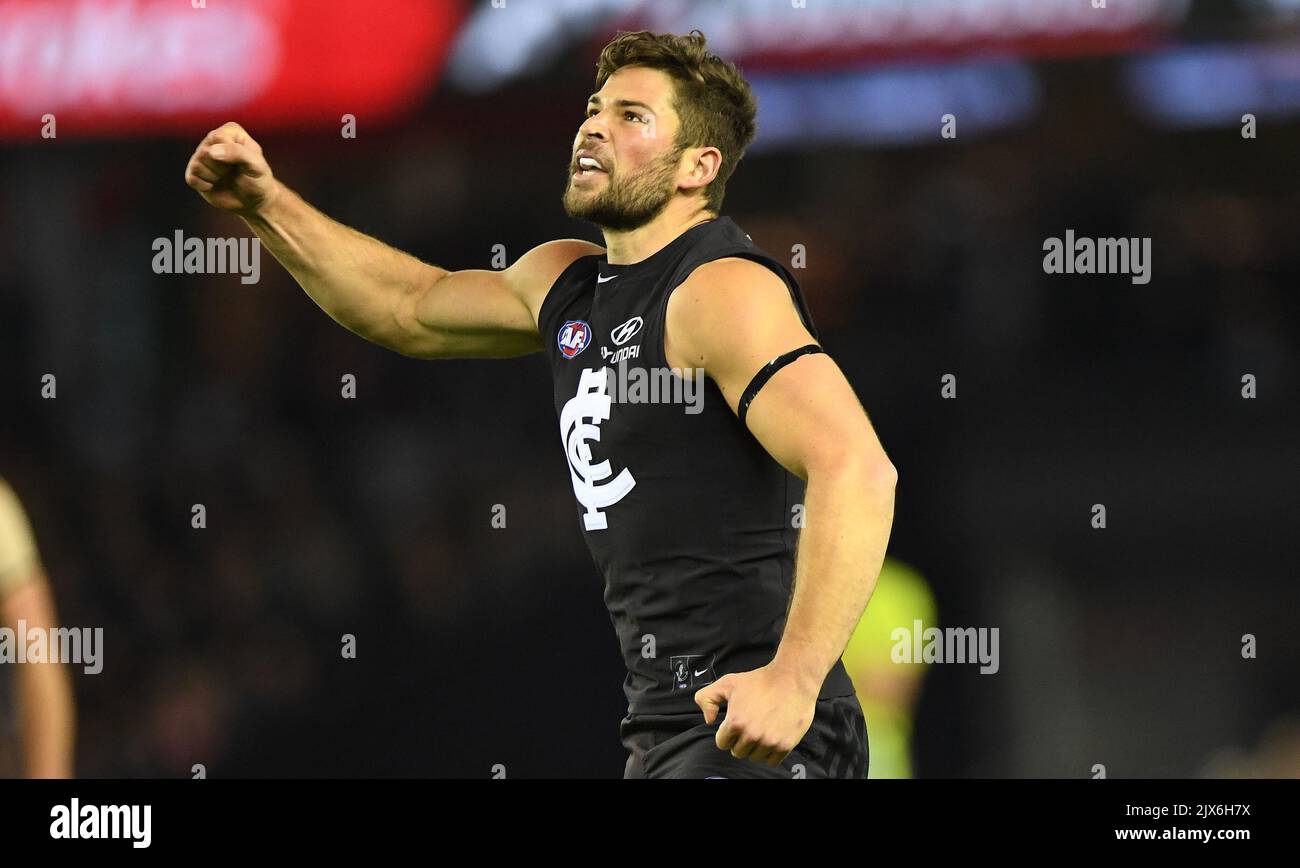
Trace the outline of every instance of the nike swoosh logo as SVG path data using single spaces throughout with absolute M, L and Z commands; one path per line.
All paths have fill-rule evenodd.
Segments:
M 598 283 L 603 283 L 616 278 L 616 277 L 620 275 L 612 275 L 608 277 L 603 277 L 598 275 L 597 280 Z
M 695 672 L 693 676 L 698 677 L 707 672 L 709 672 L 708 671 L 707 667 L 705 670 L 700 670 Z

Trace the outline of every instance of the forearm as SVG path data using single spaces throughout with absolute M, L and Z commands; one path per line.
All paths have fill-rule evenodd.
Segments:
M 800 534 L 794 592 L 783 636 L 774 662 L 792 668 L 811 689 L 819 689 L 829 670 L 840 657 L 867 604 L 880 573 L 892 527 L 896 473 L 887 462 L 850 459 L 809 473 L 805 507 L 805 525 Z
M 30 778 L 67 778 L 73 774 L 75 723 L 72 691 L 66 663 L 23 663 L 17 677 L 17 698 L 20 709 L 26 776 Z
M 446 272 L 329 218 L 278 181 L 275 193 L 257 213 L 243 218 L 261 241 L 262 245 L 281 263 L 319 307 L 340 324 L 368 340 L 401 351 L 410 326 L 401 322 L 402 299 L 426 289 Z

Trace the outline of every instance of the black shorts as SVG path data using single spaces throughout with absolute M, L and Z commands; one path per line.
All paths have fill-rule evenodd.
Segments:
M 702 712 L 678 714 L 629 714 L 620 724 L 621 739 L 629 754 L 624 773 L 624 779 L 661 778 L 769 778 L 861 779 L 867 777 L 869 750 L 864 716 L 856 695 L 817 700 L 814 719 L 803 739 L 778 767 L 735 757 L 717 747 L 715 740 L 721 717 L 711 725 L 705 724 Z

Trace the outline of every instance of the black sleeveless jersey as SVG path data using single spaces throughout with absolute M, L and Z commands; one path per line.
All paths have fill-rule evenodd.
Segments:
M 605 598 L 628 668 L 625 691 L 632 714 L 698 711 L 692 697 L 699 688 L 727 674 L 760 668 L 774 659 L 791 598 L 796 537 L 794 504 L 802 503 L 804 484 L 775 461 L 736 417 L 713 381 L 669 371 L 664 350 L 665 313 L 670 294 L 701 264 L 724 257 L 745 257 L 771 268 L 787 283 L 795 306 L 811 334 L 817 335 L 798 284 L 784 267 L 757 247 L 729 217 L 720 217 L 692 227 L 642 262 L 614 266 L 598 254 L 578 258 L 555 280 L 538 314 L 552 375 L 560 430 L 586 543 L 605 579 Z M 820 699 L 853 694 L 853 685 L 838 660 L 822 686 Z

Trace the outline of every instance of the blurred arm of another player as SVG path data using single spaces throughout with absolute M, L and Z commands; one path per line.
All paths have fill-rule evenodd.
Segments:
M 892 526 L 897 475 L 849 382 L 828 354 L 800 355 L 775 371 L 752 398 L 744 423 L 767 452 L 786 469 L 807 482 L 804 526 L 799 535 L 793 595 L 780 645 L 772 662 L 755 671 L 728 674 L 697 692 L 696 699 L 710 724 L 724 702 L 727 715 L 716 736 L 717 746 L 736 757 L 776 765 L 798 744 L 811 725 L 820 686 L 844 649 L 869 600 L 883 562 Z M 734 412 L 754 378 L 778 357 L 815 342 L 799 318 L 785 283 L 766 267 L 745 259 L 725 258 L 699 266 L 669 299 L 666 331 L 671 364 L 704 368 Z
M 13 665 L 17 688 L 17 701 L 23 747 L 25 775 L 30 778 L 64 778 L 72 776 L 75 733 L 75 709 L 71 683 L 66 663 L 25 663 Z M 30 526 L 17 498 L 7 485 L 0 479 L 0 624 L 17 632 L 21 620 L 25 629 L 45 629 L 56 626 L 56 614 L 50 587 L 40 563 Z
M 542 301 L 557 277 L 578 257 L 604 251 L 601 246 L 572 238 L 541 243 L 506 269 L 450 271 L 434 266 L 328 218 L 275 178 L 259 144 L 239 125 L 232 121 L 206 134 L 185 169 L 185 181 L 212 205 L 240 216 L 318 305 L 337 322 L 362 337 L 400 353 L 417 358 L 513 357 L 541 350 L 537 318 Z

